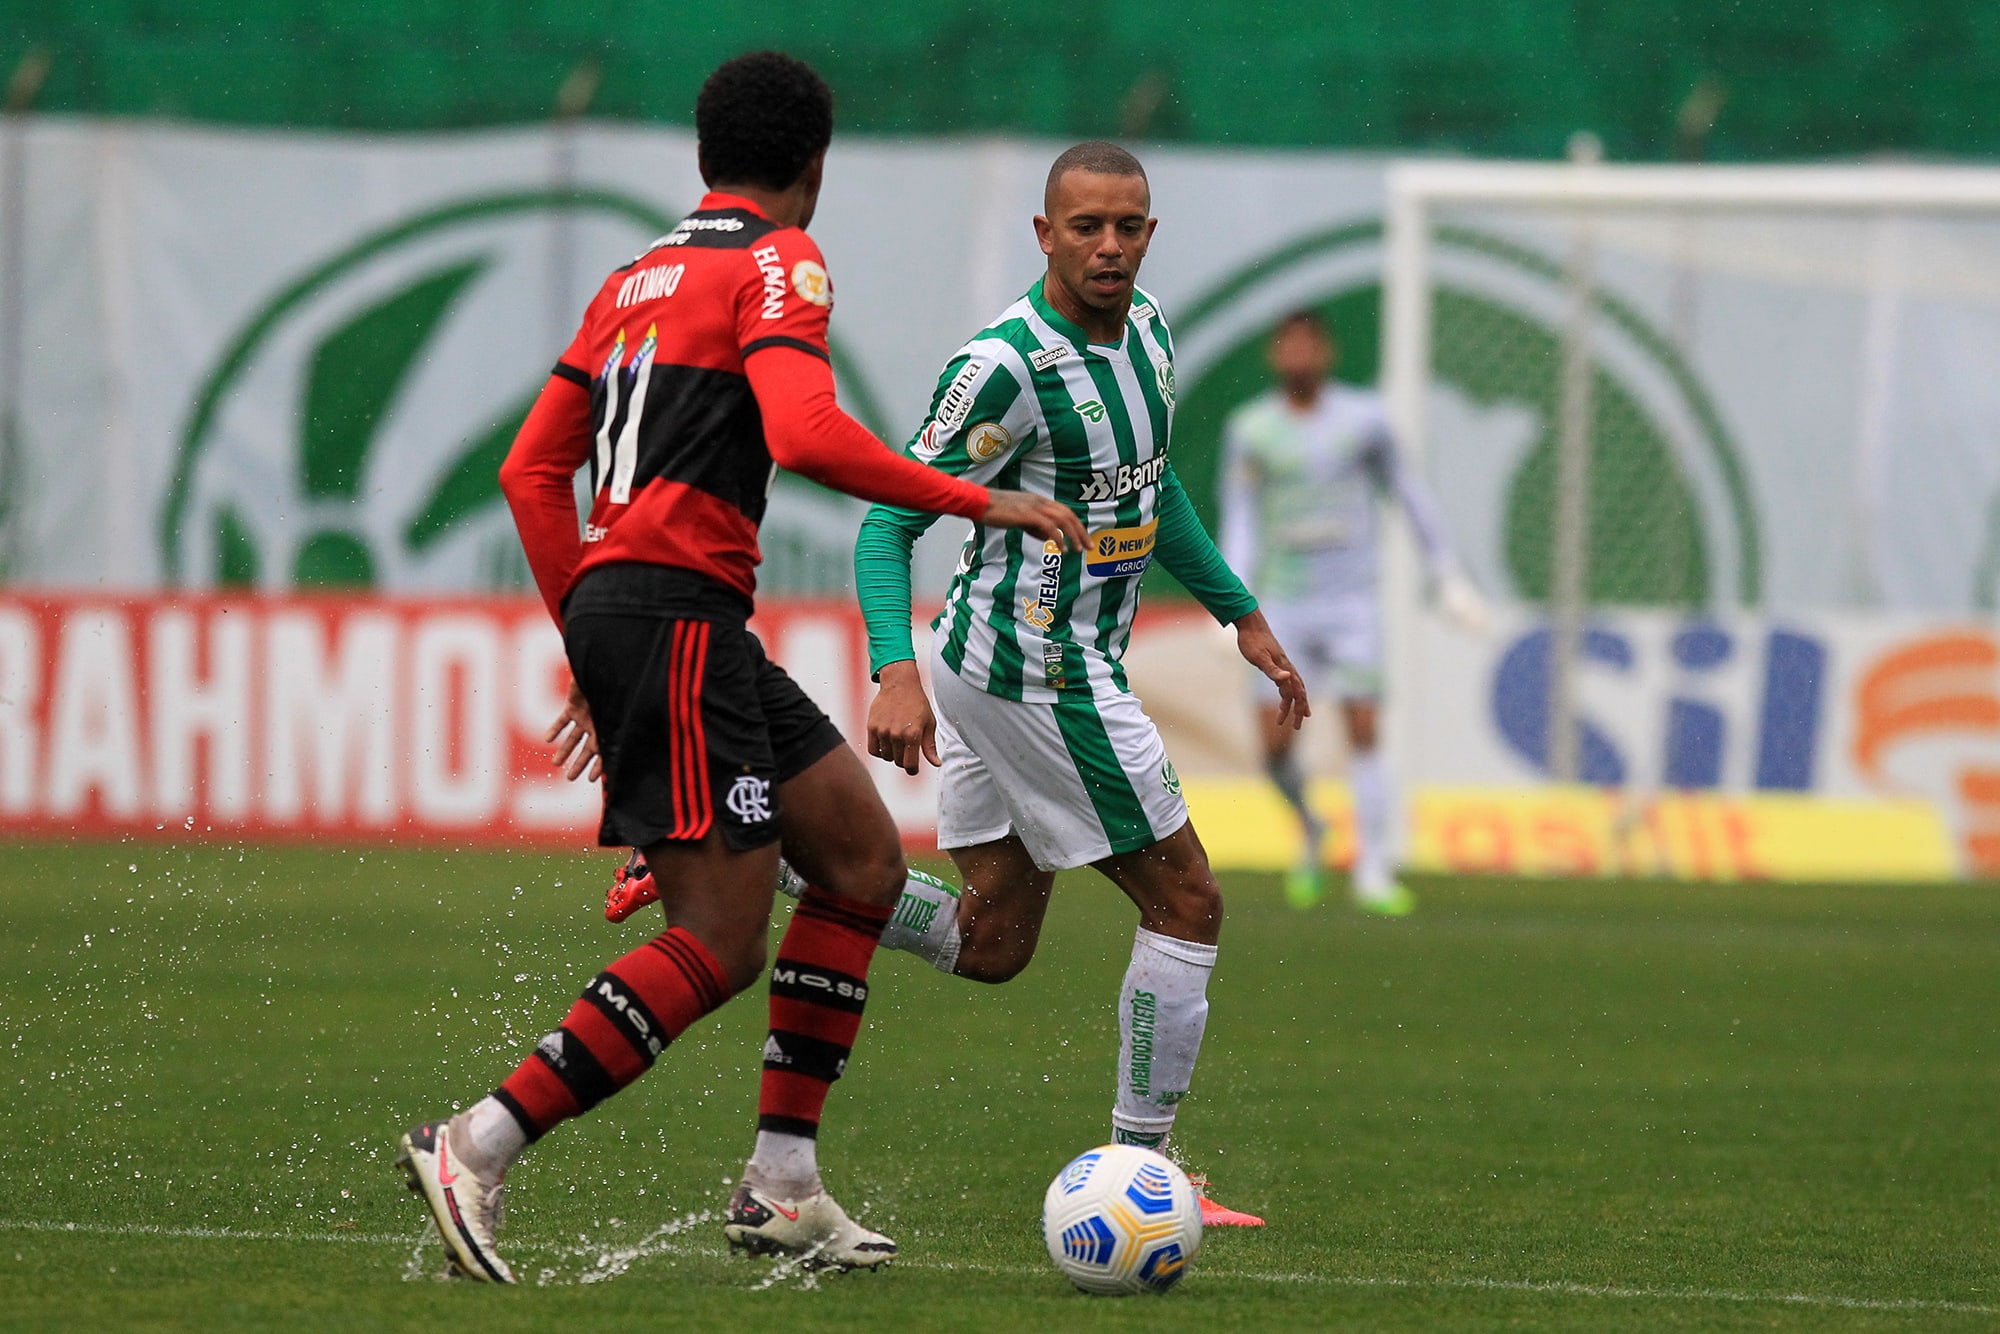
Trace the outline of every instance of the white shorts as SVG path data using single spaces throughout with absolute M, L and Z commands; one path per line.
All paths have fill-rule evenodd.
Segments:
M 1069 869 L 1144 848 L 1177 832 L 1189 819 L 1180 784 L 1155 725 L 1130 693 L 1099 699 L 1080 697 L 1051 704 L 1011 701 L 969 685 L 933 656 L 932 692 L 937 706 L 941 781 L 937 843 L 942 850 L 974 846 L 1017 833 L 1037 866 L 1047 870 Z
M 1383 688 L 1383 650 L 1379 608 L 1374 597 L 1345 597 L 1337 599 L 1293 602 L 1262 602 L 1260 606 L 1272 631 L 1300 673 L 1310 696 L 1320 697 L 1328 686 L 1341 700 L 1376 700 Z M 1260 672 L 1261 693 L 1275 702 L 1277 690 Z

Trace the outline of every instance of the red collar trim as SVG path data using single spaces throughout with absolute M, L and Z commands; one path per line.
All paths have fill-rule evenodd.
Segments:
M 733 209 L 747 211 L 761 219 L 769 221 L 768 215 L 755 203 L 747 198 L 719 191 L 709 191 L 701 200 L 696 211 L 727 210 Z

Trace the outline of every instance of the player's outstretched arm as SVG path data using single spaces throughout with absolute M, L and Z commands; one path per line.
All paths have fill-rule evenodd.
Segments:
M 778 465 L 861 499 L 930 513 L 958 515 L 994 526 L 1021 529 L 1080 550 L 1085 536 L 1080 523 L 1066 507 L 1046 498 L 994 491 L 897 454 L 837 406 L 830 364 L 811 353 L 788 346 L 773 346 L 746 359 L 746 369 L 763 418 L 770 452 Z

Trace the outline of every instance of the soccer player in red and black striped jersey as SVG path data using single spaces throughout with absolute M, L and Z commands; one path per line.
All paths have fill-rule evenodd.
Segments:
M 776 466 L 868 500 L 965 517 L 1079 548 L 1084 534 L 1069 509 L 1048 499 L 968 484 L 895 454 L 837 407 L 826 339 L 834 288 L 806 226 L 813 216 L 832 128 L 831 93 L 806 65 L 769 51 L 726 62 L 706 82 L 695 106 L 702 175 L 710 190 L 696 211 L 603 285 L 518 436 L 500 476 L 539 589 L 563 632 L 573 677 L 569 704 L 553 732 L 574 775 L 588 763 L 603 779 L 602 843 L 642 848 L 660 888 L 668 929 L 599 972 L 564 1019 L 493 1093 L 448 1121 L 423 1123 L 404 1137 L 399 1162 L 429 1205 L 459 1271 L 482 1281 L 513 1281 L 492 1239 L 504 1173 L 529 1143 L 639 1078 L 679 1033 L 762 975 L 779 849 L 807 884 L 772 966 L 756 1146 L 724 1220 L 731 1245 L 843 1267 L 875 1267 L 895 1254 L 895 1243 L 852 1222 L 821 1186 L 814 1142 L 828 1087 L 844 1070 L 861 1021 L 870 961 L 905 878 L 898 832 L 855 753 L 749 631 L 760 523 Z M 588 462 L 595 499 L 580 540 L 571 481 Z

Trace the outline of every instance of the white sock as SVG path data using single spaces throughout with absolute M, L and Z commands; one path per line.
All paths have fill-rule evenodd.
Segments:
M 1171 1130 L 1179 1104 L 1189 1089 L 1208 1014 L 1206 986 L 1215 962 L 1218 947 L 1179 940 L 1141 928 L 1136 932 L 1131 961 L 1122 986 L 1119 1005 L 1120 1045 L 1117 1100 L 1112 1115 L 1114 1141 L 1157 1147 Z
M 958 894 L 945 881 L 911 869 L 891 919 L 881 937 L 880 948 L 913 953 L 946 974 L 954 973 L 962 941 L 958 926 Z
M 746 1174 L 753 1184 L 783 1199 L 797 1200 L 811 1196 L 821 1189 L 816 1157 L 816 1141 L 810 1138 L 759 1129 Z
M 1387 893 L 1394 881 L 1393 869 L 1396 856 L 1393 809 L 1395 797 L 1385 761 L 1379 750 L 1353 752 L 1349 758 L 1349 781 L 1355 811 L 1357 842 L 1354 882 L 1355 892 L 1364 897 L 1379 897 Z
M 452 1119 L 449 1131 L 451 1148 L 476 1175 L 489 1182 L 498 1178 L 519 1158 L 529 1142 L 526 1132 L 508 1109 L 495 1098 L 489 1095 Z

